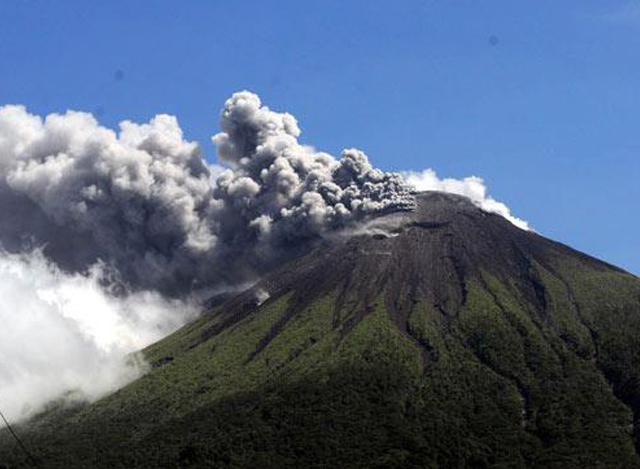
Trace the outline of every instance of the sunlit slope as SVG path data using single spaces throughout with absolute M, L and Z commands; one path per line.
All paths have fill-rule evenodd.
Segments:
M 500 217 L 484 213 L 460 197 L 431 193 L 421 196 L 418 211 L 385 216 L 365 234 L 333 242 L 273 273 L 252 289 L 215 306 L 200 319 L 144 351 L 153 369 L 138 381 L 92 405 L 52 410 L 19 429 L 28 445 L 46 467 L 400 467 L 470 467 L 610 468 L 640 467 L 640 293 L 640 281 L 632 275 L 529 232 L 519 230 Z M 20 452 L 4 434 L 0 440 L 0 459 L 9 467 L 20 467 Z M 269 291 L 270 297 L 258 306 L 257 290 Z

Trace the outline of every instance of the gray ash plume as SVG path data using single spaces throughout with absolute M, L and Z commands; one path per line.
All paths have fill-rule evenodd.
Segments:
M 29 114 L 23 106 L 0 107 L 0 246 L 11 253 L 42 245 L 44 254 L 67 272 L 85 272 L 98 262 L 107 265 L 124 286 L 157 291 L 177 297 L 201 288 L 217 288 L 251 279 L 301 246 L 349 224 L 383 212 L 413 209 L 416 200 L 399 175 L 374 169 L 363 152 L 353 149 L 345 150 L 340 159 L 298 142 L 300 130 L 293 115 L 271 111 L 253 93 L 242 91 L 228 99 L 221 114 L 221 132 L 213 137 L 223 168 L 207 163 L 196 143 L 185 140 L 175 116 L 158 115 L 146 125 L 123 121 L 117 132 L 99 125 L 90 114 L 71 111 L 42 118 Z

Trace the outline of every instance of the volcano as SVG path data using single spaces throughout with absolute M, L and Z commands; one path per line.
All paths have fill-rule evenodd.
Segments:
M 482 211 L 464 197 L 436 192 L 418 193 L 415 210 L 385 214 L 352 231 L 336 234 L 307 254 L 285 264 L 241 294 L 213 299 L 199 319 L 142 352 L 152 368 L 142 378 L 93 404 L 57 404 L 16 428 L 43 467 L 143 468 L 148 467 L 283 468 L 640 468 L 640 280 L 627 272 L 531 232 L 517 228 L 502 217 Z M 5 433 L 0 438 L 0 462 L 7 467 L 28 467 L 19 449 Z

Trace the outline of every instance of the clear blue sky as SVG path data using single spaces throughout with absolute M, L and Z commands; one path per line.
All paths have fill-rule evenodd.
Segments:
M 208 137 L 216 132 L 220 107 L 231 92 L 245 88 L 257 92 L 272 109 L 289 111 L 297 117 L 303 131 L 302 140 L 333 153 L 352 146 L 364 149 L 379 168 L 399 170 L 433 167 L 441 176 L 460 177 L 477 174 L 485 179 L 493 194 L 545 235 L 640 274 L 640 187 L 640 1 L 375 1 L 128 1 L 0 0 L 0 104 L 22 103 L 35 113 L 62 112 L 70 108 L 94 112 L 103 124 L 113 126 L 122 119 L 145 121 L 158 112 L 176 114 L 188 138 L 200 141 L 210 159 L 215 155 Z

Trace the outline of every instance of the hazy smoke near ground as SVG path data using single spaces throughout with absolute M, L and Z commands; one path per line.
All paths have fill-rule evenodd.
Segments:
M 167 300 L 155 292 L 138 292 L 114 297 L 100 282 L 105 270 L 97 265 L 86 275 L 64 273 L 37 251 L 17 255 L 0 252 L 0 322 L 2 329 L 0 344 L 0 400 L 3 412 L 14 421 L 38 410 L 49 401 L 69 392 L 75 399 L 94 399 L 123 385 L 138 377 L 147 368 L 142 359 L 127 356 L 164 336 L 195 316 L 196 306 L 185 301 Z
M 264 289 L 260 288 L 255 292 L 255 296 L 256 302 L 258 306 L 262 304 L 267 300 L 271 297 L 270 296 L 269 292 Z
M 28 113 L 24 106 L 0 106 L 0 324 L 5 333 L 0 344 L 0 397 L 14 417 L 28 404 L 33 408 L 71 388 L 93 398 L 135 377 L 142 369 L 136 364 L 123 365 L 123 357 L 181 324 L 194 313 L 192 304 L 165 298 L 187 298 L 196 292 L 219 291 L 251 281 L 277 263 L 309 247 L 310 242 L 382 213 L 414 209 L 413 188 L 443 190 L 468 196 L 483 209 L 499 213 L 523 228 L 527 224 L 511 216 L 507 207 L 488 197 L 481 179 L 439 180 L 432 171 L 402 175 L 374 169 L 364 152 L 348 148 L 339 159 L 299 142 L 300 130 L 293 115 L 271 111 L 256 95 L 245 91 L 228 98 L 220 117 L 221 132 L 213 136 L 222 167 L 206 162 L 197 144 L 186 140 L 175 116 L 158 115 L 145 125 L 122 121 L 117 132 L 99 125 L 91 114 L 71 111 L 42 118 Z M 257 302 L 268 299 L 266 291 Z

